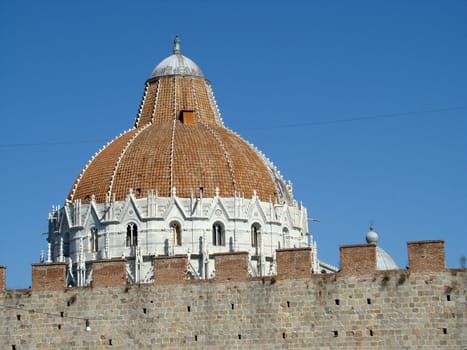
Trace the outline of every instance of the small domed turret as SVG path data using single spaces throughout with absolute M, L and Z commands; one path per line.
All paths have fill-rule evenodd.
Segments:
M 187 57 L 181 54 L 180 44 L 180 40 L 177 35 L 174 41 L 173 54 L 167 57 L 158 64 L 153 71 L 149 79 L 149 80 L 161 77 L 168 76 L 191 76 L 201 78 L 205 78 L 201 70 L 197 64 Z
M 378 240 L 378 235 L 374 230 L 374 229 L 373 225 L 370 225 L 369 231 L 366 235 L 366 240 L 368 244 L 376 244 Z
M 398 269 L 397 265 L 393 258 L 383 249 L 377 246 L 376 249 L 376 265 L 377 270 L 387 270 Z M 370 225 L 369 231 L 366 235 L 366 242 L 369 244 L 376 245 L 379 238 L 378 234 L 374 230 L 373 225 Z

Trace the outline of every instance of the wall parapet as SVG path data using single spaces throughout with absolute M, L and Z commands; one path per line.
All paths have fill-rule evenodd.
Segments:
M 409 269 L 413 271 L 442 271 L 446 270 L 444 241 L 440 240 L 426 240 L 422 241 L 407 242 L 408 253 Z
M 341 268 L 340 273 L 348 275 L 358 275 L 374 273 L 376 270 L 376 245 L 372 244 L 358 244 L 354 245 L 348 245 L 340 246 L 340 258 Z
M 230 252 L 226 253 L 217 253 L 213 255 L 215 262 L 215 281 L 245 281 L 249 279 L 248 270 L 248 252 Z
M 104 260 L 96 260 L 92 261 L 92 287 L 103 287 L 126 286 L 126 259 L 106 259 Z
M 215 271 L 214 278 L 199 278 L 199 276 L 190 276 L 189 255 L 157 256 L 153 257 L 154 284 L 159 285 L 203 282 L 210 279 L 216 282 L 243 281 L 269 278 L 276 279 L 299 279 L 320 275 L 312 272 L 312 252 L 310 247 L 300 248 L 280 249 L 276 250 L 276 276 L 250 277 L 249 272 L 249 252 L 233 252 L 212 254 L 215 264 Z M 446 271 L 444 241 L 440 240 L 407 242 L 408 252 L 409 268 L 403 271 L 416 272 L 439 272 Z M 375 244 L 357 244 L 340 246 L 340 258 L 341 268 L 338 275 L 358 276 L 380 272 L 377 268 L 377 250 Z M 124 259 L 116 259 L 92 260 L 92 287 L 111 287 L 127 285 L 128 261 Z M 58 290 L 66 288 L 67 263 L 62 262 L 46 263 L 32 264 L 32 291 L 51 290 Z M 0 291 L 4 291 L 6 287 L 6 267 L 0 265 Z
M 44 263 L 32 264 L 32 291 L 57 290 L 66 289 L 66 263 L 62 262 L 55 262 L 53 263 Z
M 170 284 L 181 283 L 187 279 L 187 269 L 188 257 L 185 255 L 176 255 L 172 256 L 158 256 L 154 257 L 154 284 Z
M 311 276 L 312 270 L 312 265 L 311 248 L 307 247 L 305 248 L 294 248 L 280 249 L 276 250 L 277 270 L 277 276 L 279 279 L 286 278 L 306 278 Z

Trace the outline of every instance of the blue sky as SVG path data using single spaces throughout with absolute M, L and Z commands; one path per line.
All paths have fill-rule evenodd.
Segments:
M 52 205 L 62 205 L 74 180 L 88 159 L 105 143 L 133 125 L 146 80 L 157 63 L 170 54 L 174 35 L 180 35 L 182 52 L 198 64 L 212 84 L 225 124 L 261 149 L 293 183 L 295 197 L 307 207 L 310 216 L 321 220 L 309 226 L 317 241 L 320 260 L 339 265 L 338 246 L 344 244 L 363 243 L 370 221 L 380 236 L 379 244 L 390 253 L 401 267 L 407 266 L 406 240 L 445 239 L 448 267 L 458 267 L 461 255 L 467 255 L 467 1 L 231 1 L 128 2 L 4 1 L 0 6 L 0 113 L 2 122 L 0 147 L 2 196 L 0 211 L 2 226 L 0 250 L 0 265 L 7 265 L 7 288 L 21 288 L 30 286 L 30 263 L 38 262 L 41 249 L 46 249 L 47 216 Z

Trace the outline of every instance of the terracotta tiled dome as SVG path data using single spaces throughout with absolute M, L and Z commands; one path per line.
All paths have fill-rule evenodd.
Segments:
M 170 197 L 175 190 L 178 197 L 189 197 L 203 189 L 203 196 L 214 197 L 217 188 L 220 196 L 231 197 L 239 193 L 250 197 L 255 190 L 261 200 L 285 201 L 290 202 L 292 198 L 282 178 L 272 165 L 263 155 L 244 140 L 223 125 L 209 82 L 195 63 L 181 54 L 177 37 L 173 54 L 162 61 L 156 68 L 146 83 L 144 94 L 134 127 L 121 135 L 106 146 L 91 159 L 76 180 L 67 199 L 87 201 L 94 197 L 99 203 L 109 199 L 123 200 L 131 189 L 136 196 L 145 197 L 149 191 L 155 191 L 160 196 Z

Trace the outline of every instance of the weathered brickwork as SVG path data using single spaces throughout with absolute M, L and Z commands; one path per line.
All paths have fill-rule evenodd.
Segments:
M 214 255 L 216 270 L 216 275 L 215 277 L 216 281 L 244 281 L 248 279 L 248 252 L 233 252 L 231 253 L 219 253 Z
M 123 259 L 114 259 L 110 260 L 97 260 L 92 262 L 93 270 L 93 287 L 126 286 L 126 280 L 125 276 L 126 272 L 126 261 Z
M 445 262 L 445 258 L 444 241 L 436 240 L 426 241 L 409 242 L 407 243 L 409 259 L 409 266 L 412 271 L 442 271 L 446 269 Z
M 310 277 L 311 273 L 311 248 L 301 248 L 299 249 L 280 249 L 276 251 L 277 263 L 277 278 L 303 278 Z
M 370 244 L 363 244 L 359 245 L 355 245 L 341 246 L 340 249 L 341 273 L 351 275 L 356 275 L 372 273 L 376 270 L 376 245 Z
M 159 285 L 178 283 L 180 283 L 186 279 L 187 258 L 186 255 L 177 255 L 173 256 L 166 256 L 156 257 L 154 260 L 154 269 L 156 272 L 154 275 L 154 283 Z
M 51 263 L 47 264 L 32 264 L 32 288 L 34 291 L 51 290 L 60 290 L 66 287 L 66 263 Z

